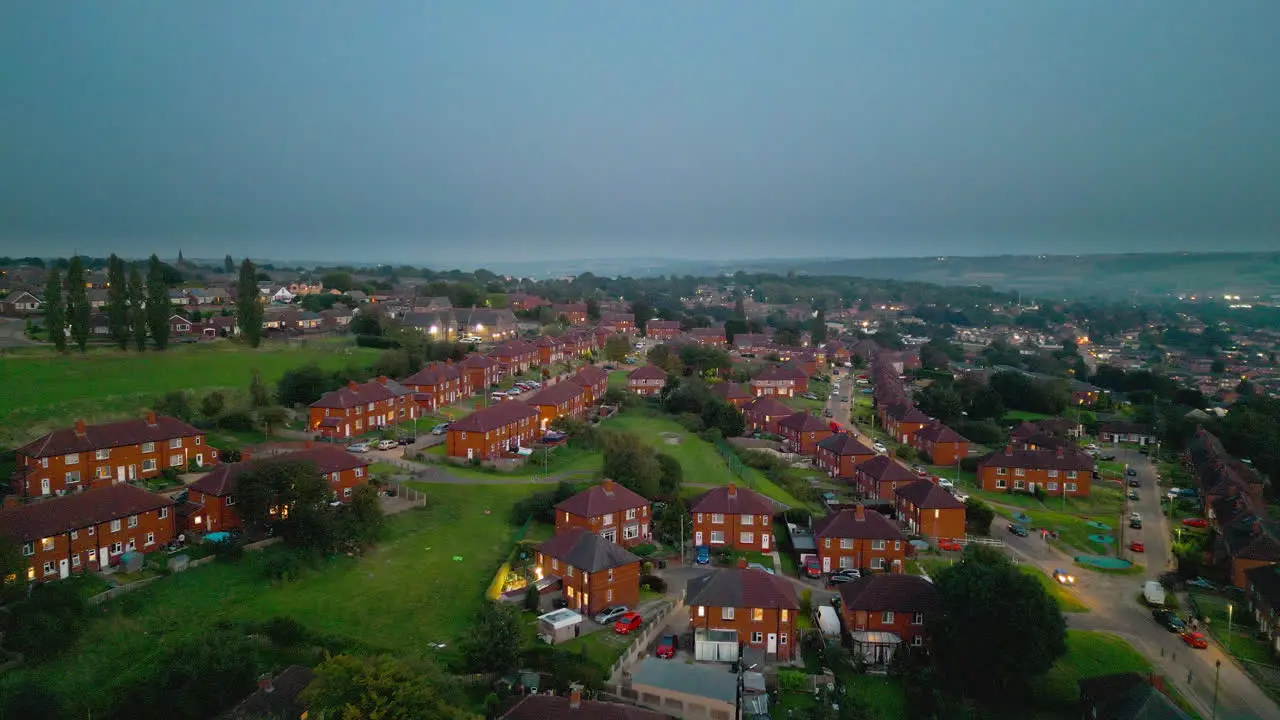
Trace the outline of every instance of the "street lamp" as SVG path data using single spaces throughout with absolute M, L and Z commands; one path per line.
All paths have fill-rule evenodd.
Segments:
M 1228 633 L 1226 643 L 1226 648 L 1228 655 L 1230 654 L 1233 616 L 1233 604 L 1228 602 Z
M 1216 710 L 1218 695 L 1219 681 L 1221 664 L 1221 660 L 1215 660 L 1215 679 L 1213 701 L 1211 713 L 1211 720 L 1216 720 Z

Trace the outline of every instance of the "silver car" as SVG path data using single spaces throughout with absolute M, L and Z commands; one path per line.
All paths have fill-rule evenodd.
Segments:
M 610 606 L 601 610 L 593 619 L 597 624 L 604 625 L 612 623 L 620 617 L 630 611 L 626 606 Z

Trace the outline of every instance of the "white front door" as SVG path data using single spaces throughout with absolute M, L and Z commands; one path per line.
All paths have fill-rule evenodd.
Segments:
M 474 449 L 472 448 L 468 448 L 467 451 L 467 459 L 470 460 L 474 458 Z
M 130 465 L 128 469 L 128 479 L 131 481 L 136 479 L 137 471 L 137 465 Z
M 767 652 L 770 654 L 776 654 L 777 650 L 777 634 L 769 633 L 767 636 Z
M 761 549 L 765 552 L 769 551 L 770 537 L 769 533 L 762 533 L 761 543 Z
M 70 573 L 69 564 L 69 560 L 66 558 L 64 558 L 59 561 L 59 572 L 60 578 L 64 579 L 68 577 Z
M 42 478 L 41 483 L 41 495 L 48 495 L 51 493 L 50 480 L 47 478 Z
M 197 466 L 203 467 L 204 463 L 203 462 L 203 455 L 198 453 L 195 457 L 195 462 Z
M 703 545 L 703 532 L 695 532 L 695 546 L 699 546 Z
M 828 555 L 828 557 L 823 557 L 822 561 L 823 572 L 827 573 L 831 572 L 831 559 Z
M 126 470 L 125 466 L 117 466 L 117 484 L 123 484 L 126 480 Z

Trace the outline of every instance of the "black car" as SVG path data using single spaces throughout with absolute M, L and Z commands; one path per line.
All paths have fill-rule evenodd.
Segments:
M 1171 632 L 1178 633 L 1185 631 L 1186 627 L 1185 623 L 1179 618 L 1175 612 L 1167 609 L 1154 609 L 1152 613 L 1153 618 L 1157 623 Z
M 828 587 L 835 587 L 842 584 L 855 581 L 860 578 L 852 575 L 840 574 L 832 574 L 827 580 Z
M 1128 481 L 1128 487 L 1136 488 L 1140 487 L 1140 481 L 1136 479 L 1132 479 Z
M 1104 455 L 1098 458 L 1101 461 L 1114 461 L 1117 457 L 1114 455 Z
M 414 440 L 412 437 L 404 436 L 397 439 L 397 443 L 400 445 L 405 446 L 413 444 Z
M 1028 529 L 1022 525 L 1014 523 L 1010 523 L 1008 527 L 1010 532 L 1020 537 L 1028 537 L 1029 533 Z
M 1131 519 L 1129 525 L 1130 529 L 1142 529 L 1142 521 L 1138 519 Z
M 1135 477 L 1137 474 L 1136 469 L 1132 468 L 1130 468 L 1126 470 L 1126 475 L 1131 477 Z

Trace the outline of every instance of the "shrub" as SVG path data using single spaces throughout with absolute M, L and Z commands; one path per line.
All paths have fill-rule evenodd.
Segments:
M 535 586 L 531 584 L 527 586 L 524 601 L 525 609 L 532 612 L 538 612 L 540 605 L 540 596 Z
M 307 639 L 309 634 L 305 627 L 293 618 L 282 616 L 275 616 L 262 623 L 261 632 L 269 638 L 273 644 L 282 647 L 294 647 Z
M 641 544 L 629 550 L 635 555 L 642 558 L 646 558 L 650 556 L 656 551 L 656 547 L 651 544 Z
M 253 416 L 248 412 L 244 410 L 234 410 L 225 414 L 217 420 L 217 424 L 219 428 L 235 432 L 250 432 L 254 431 L 256 426 Z
M 812 512 L 801 508 L 790 508 L 782 514 L 785 522 L 806 526 L 812 521 Z
M 218 561 L 222 561 L 234 563 L 240 561 L 244 555 L 244 550 L 242 545 L 234 541 L 225 541 L 223 542 L 213 543 L 213 553 L 216 557 Z
M 654 592 L 661 593 L 666 593 L 668 588 L 667 580 L 655 575 L 647 574 L 640 577 L 640 587 L 649 589 Z
M 364 347 L 382 349 L 393 349 L 399 347 L 399 343 L 393 339 L 374 335 L 357 335 L 355 339 L 355 344 L 359 347 Z
M 701 417 L 692 413 L 683 413 L 676 417 L 677 422 L 686 430 L 693 433 L 699 433 L 706 428 Z
M 968 472 L 977 472 L 978 466 L 978 459 L 973 457 L 966 457 L 961 459 L 960 464 L 961 470 Z
M 267 578 L 273 581 L 284 582 L 290 582 L 299 579 L 308 567 L 307 559 L 295 552 L 280 552 L 272 554 L 264 563 L 263 570 Z
M 810 676 L 800 670 L 779 669 L 777 677 L 779 691 L 783 693 L 807 693 L 810 689 Z

